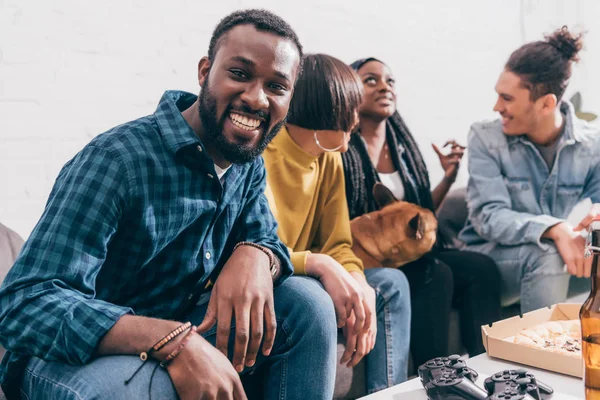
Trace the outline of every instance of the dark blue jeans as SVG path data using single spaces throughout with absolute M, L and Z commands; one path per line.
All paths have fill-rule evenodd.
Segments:
M 367 281 L 376 292 L 377 322 L 378 320 L 376 343 L 374 348 L 366 357 L 366 387 L 369 394 L 403 382 L 407 379 L 407 373 L 410 343 L 411 311 L 410 294 L 408 280 L 402 271 L 388 268 L 375 268 L 365 270 Z
M 242 374 L 252 374 L 255 368 L 265 368 L 265 374 L 260 374 L 266 381 L 250 383 L 264 386 L 265 399 L 332 399 L 336 367 L 336 350 L 337 332 L 335 312 L 331 299 L 316 280 L 305 277 L 291 277 L 275 290 L 274 295 L 276 314 L 278 323 L 275 344 L 269 357 L 259 356 L 255 367 L 246 369 Z M 108 356 L 98 358 L 86 365 L 76 366 L 33 358 L 28 364 L 22 385 L 22 395 L 24 399 L 80 399 L 104 398 L 113 400 L 138 399 L 148 399 L 150 378 L 157 362 L 148 362 L 127 386 L 123 383 L 141 363 L 138 356 Z M 177 395 L 166 370 L 158 367 L 152 381 L 152 399 L 176 399 Z M 189 319 L 196 325 L 200 323 L 206 311 L 207 304 L 202 304 L 192 314 Z M 203 336 L 214 345 L 216 337 L 216 326 Z M 234 346 L 232 334 L 229 346 L 230 351 Z

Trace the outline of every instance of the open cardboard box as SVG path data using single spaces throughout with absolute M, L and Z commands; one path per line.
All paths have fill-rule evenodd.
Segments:
M 578 319 L 581 304 L 571 304 L 561 303 L 552 306 L 527 313 L 522 316 L 517 316 L 493 323 L 491 327 L 487 325 L 482 326 L 482 334 L 484 345 L 489 356 L 557 372 L 581 378 L 583 373 L 583 362 L 581 357 L 558 354 L 502 340 L 522 330 L 548 321 L 569 320 Z

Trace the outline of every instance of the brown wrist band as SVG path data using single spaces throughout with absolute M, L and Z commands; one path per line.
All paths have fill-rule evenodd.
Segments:
M 195 326 L 191 326 L 191 328 L 187 335 L 184 337 L 176 349 L 171 352 L 160 364 L 160 366 L 164 368 L 165 367 L 175 358 L 181 353 L 186 345 L 187 345 L 191 338 L 196 332 L 197 327 Z
M 135 370 L 131 377 L 124 381 L 124 385 L 128 385 L 131 381 L 137 374 L 145 364 L 149 356 L 154 352 L 158 351 L 168 343 L 176 337 L 187 330 L 192 326 L 189 321 L 179 326 L 160 339 L 156 344 L 146 351 L 140 353 L 140 359 L 142 360 L 142 364 Z
M 172 340 L 184 332 L 191 327 L 191 322 L 188 321 L 170 332 L 162 338 L 153 346 L 149 350 L 145 352 L 140 353 L 140 358 L 142 361 L 146 361 L 150 355 L 154 352 L 158 351 L 162 348 Z
M 269 268 L 273 279 L 277 274 L 279 270 L 280 264 L 279 260 L 270 249 L 261 245 L 251 242 L 247 241 L 243 241 L 236 244 L 233 250 L 234 251 L 239 247 L 244 245 L 256 248 L 260 250 L 268 256 L 269 262 Z

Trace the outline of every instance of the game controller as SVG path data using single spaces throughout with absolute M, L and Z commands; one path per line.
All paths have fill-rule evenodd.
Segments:
M 474 382 L 477 380 L 478 374 L 477 372 L 467 367 L 462 359 L 461 361 L 459 355 L 454 354 L 447 357 L 439 357 L 428 361 L 418 368 L 418 374 L 424 385 L 433 379 L 442 375 L 448 371 L 453 371 L 460 377 L 465 377 Z M 453 368 L 458 364 L 459 364 L 459 368 Z
M 492 394 L 496 394 L 501 397 L 492 397 L 494 400 L 499 399 L 515 399 L 517 395 L 521 394 L 526 395 L 526 399 L 544 400 L 553 394 L 553 389 L 544 383 L 537 381 L 533 374 L 529 373 L 526 369 L 518 369 L 516 370 L 504 370 L 493 375 L 485 380 L 484 385 L 488 393 Z
M 435 400 L 442 399 L 495 400 L 547 400 L 553 393 L 553 389 L 544 383 L 537 381 L 534 375 L 523 369 L 501 371 L 487 378 L 484 383 L 485 390 L 475 384 L 478 375 L 476 371 L 470 368 L 456 355 L 432 359 L 418 368 L 418 373 L 427 393 L 428 398 Z
M 473 382 L 467 378 L 458 376 L 450 371 L 440 376 L 434 378 L 424 385 L 428 398 L 434 400 L 440 400 L 444 399 L 455 400 L 463 399 L 474 400 L 485 400 L 488 396 L 487 392 L 478 386 Z

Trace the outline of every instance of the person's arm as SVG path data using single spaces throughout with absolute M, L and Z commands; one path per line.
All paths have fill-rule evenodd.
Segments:
M 432 192 L 432 197 L 434 208 L 437 211 L 440 206 L 445 198 L 454 182 L 454 180 L 445 176 L 436 187 Z
M 199 332 L 206 332 L 217 323 L 216 347 L 227 357 L 228 351 L 228 342 L 231 331 L 231 320 L 235 317 L 235 343 L 232 363 L 240 373 L 246 364 L 249 368 L 254 365 L 261 343 L 264 356 L 269 355 L 274 342 L 277 322 L 275 316 L 273 289 L 274 284 L 280 284 L 293 273 L 287 249 L 281 242 L 277 234 L 277 224 L 272 214 L 265 194 L 266 182 L 266 174 L 262 156 L 253 163 L 247 179 L 249 197 L 245 200 L 243 208 L 234 226 L 233 232 L 234 238 L 238 245 L 225 263 L 217 278 L 212 291 L 206 314 L 203 321 L 198 328 Z M 273 277 L 270 270 L 271 264 L 269 251 L 276 257 L 278 265 L 278 277 Z
M 288 251 L 290 252 L 290 259 L 293 266 L 295 275 L 307 275 L 306 264 L 308 259 L 311 254 L 311 250 L 303 251 L 294 251 L 288 247 Z
M 432 147 L 438 156 L 443 170 L 444 170 L 444 176 L 442 180 L 432 192 L 432 199 L 435 211 L 437 211 L 456 179 L 460 166 L 460 162 L 464 154 L 465 147 L 459 144 L 454 140 L 450 140 L 442 147 L 444 148 L 450 146 L 451 150 L 449 154 L 444 154 L 436 144 L 432 144 Z
M 348 208 L 346 199 L 345 184 L 341 154 L 332 152 L 330 162 L 326 164 L 321 186 L 326 198 L 317 230 L 314 245 L 315 251 L 320 248 L 321 254 L 309 254 L 308 259 L 307 272 L 319 268 L 317 274 L 334 300 L 334 306 L 339 302 L 331 281 L 338 279 L 346 282 L 345 286 L 352 294 L 350 298 L 353 304 L 352 308 L 353 312 L 346 320 L 344 324 L 344 333 L 346 337 L 346 347 L 341 359 L 348 367 L 353 367 L 374 348 L 377 329 L 376 299 L 375 292 L 368 283 L 364 274 L 364 267 L 362 262 L 352 250 L 352 238 Z M 312 257 L 321 261 L 320 256 L 326 256 L 324 262 L 316 262 L 315 265 L 310 265 Z M 338 314 L 343 313 L 343 307 L 335 307 Z M 335 261 L 327 263 L 327 258 Z
M 352 237 L 350 227 L 348 205 L 346 200 L 344 174 L 340 154 L 336 153 L 331 155 L 332 162 L 326 164 L 324 174 L 319 188 L 327 198 L 321 214 L 312 248 L 307 250 L 290 252 L 290 256 L 294 269 L 294 273 L 300 275 L 307 275 L 317 277 L 322 274 L 321 268 L 327 268 L 329 263 L 322 257 L 311 251 L 316 250 L 323 255 L 327 255 L 341 265 L 347 272 L 354 272 L 364 276 L 364 267 L 362 261 L 352 252 Z
M 226 356 L 196 332 L 185 331 L 169 342 L 157 352 L 152 352 L 150 356 L 159 361 L 164 361 L 170 353 L 183 344 L 183 350 L 166 367 L 172 382 L 181 400 L 204 398 L 217 398 L 219 393 L 233 393 L 236 399 L 246 399 L 242 384 L 238 375 Z M 159 340 L 183 323 L 179 322 L 129 315 L 123 315 L 103 338 L 98 347 L 97 355 L 127 354 L 138 355 L 154 346 Z M 132 370 L 129 376 L 124 376 L 123 379 L 142 379 L 136 376 Z M 192 335 L 186 343 L 182 343 L 187 334 Z
M 590 198 L 593 204 L 600 204 L 600 163 L 596 163 L 589 171 L 584 184 L 584 190 L 582 198 Z
M 117 157 L 102 148 L 88 146 L 62 169 L 51 193 L 43 215 L 27 241 L 19 257 L 7 275 L 0 291 L 0 340 L 9 351 L 35 356 L 49 361 L 55 360 L 71 364 L 85 364 L 95 352 L 99 342 L 103 337 L 123 315 L 134 313 L 130 308 L 120 306 L 95 298 L 94 282 L 106 257 L 108 243 L 116 231 L 121 215 L 127 207 L 129 200 L 127 170 Z
M 481 140 L 480 133 L 474 125 L 469 136 L 469 161 L 468 165 L 470 178 L 467 189 L 467 200 L 469 207 L 469 218 L 476 232 L 485 240 L 505 245 L 516 245 L 534 243 L 543 248 L 547 247 L 541 240 L 548 229 L 562 222 L 562 220 L 549 215 L 536 215 L 512 210 L 512 202 L 500 166 L 500 161 L 486 146 Z
M 320 252 L 328 255 L 334 259 L 343 266 L 346 271 L 351 272 L 356 272 L 364 275 L 364 267 L 362 261 L 356 256 L 352 250 L 352 236 L 350 226 L 349 214 L 345 191 L 345 183 L 341 155 L 338 153 L 332 153 L 332 162 L 326 165 L 327 170 L 323 176 L 322 187 L 327 189 L 326 192 L 327 196 L 316 233 L 314 245 L 320 247 Z
M 241 242 L 245 241 L 255 243 L 270 249 L 277 258 L 280 264 L 278 276 L 274 283 L 278 285 L 293 273 L 293 269 L 287 247 L 281 242 L 277 234 L 277 223 L 272 213 L 265 193 L 266 183 L 266 176 L 263 157 L 258 157 L 252 168 L 254 172 L 249 175 L 250 183 L 250 197 L 247 201 L 239 217 L 234 229 L 237 241 Z

